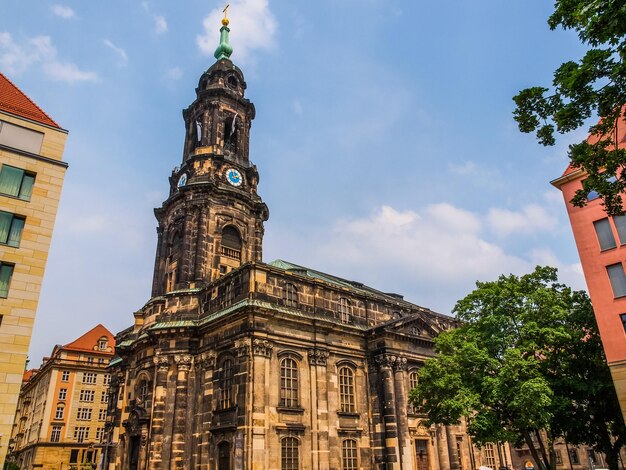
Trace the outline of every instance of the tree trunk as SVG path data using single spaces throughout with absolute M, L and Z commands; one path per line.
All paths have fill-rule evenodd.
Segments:
M 538 470 L 548 470 L 543 459 L 541 459 L 535 447 L 531 437 L 530 432 L 525 430 L 523 433 L 524 439 L 535 461 L 541 468 Z
M 607 447 L 605 454 L 606 461 L 610 470 L 619 470 L 619 454 L 620 448 L 619 444 L 616 446 L 611 446 Z

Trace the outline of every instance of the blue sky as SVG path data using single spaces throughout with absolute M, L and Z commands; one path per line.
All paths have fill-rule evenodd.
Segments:
M 580 57 L 581 49 L 574 32 L 550 31 L 546 23 L 552 3 L 541 0 L 492 0 L 433 2 L 389 0 L 232 0 L 230 10 L 233 61 L 243 69 L 248 86 L 247 95 L 256 105 L 257 115 L 252 127 L 251 158 L 261 173 L 259 191 L 271 210 L 264 242 L 264 261 L 280 258 L 359 281 L 447 314 L 478 280 L 492 280 L 501 273 L 527 273 L 538 263 L 558 266 L 562 280 L 579 289 L 585 286 L 561 194 L 548 184 L 565 170 L 567 144 L 584 138 L 584 131 L 564 136 L 553 149 L 539 146 L 531 136 L 519 133 L 512 118 L 512 96 L 523 87 L 550 83 L 552 71 L 563 61 Z M 64 159 L 69 163 L 31 346 L 33 366 L 58 343 L 69 342 L 99 322 L 116 332 L 132 324 L 132 314 L 149 299 L 156 238 L 153 210 L 167 197 L 167 175 L 181 161 L 184 130 L 181 111 L 193 101 L 198 78 L 213 62 L 223 4 L 212 1 L 48 1 L 0 0 L 0 69 L 69 132 Z

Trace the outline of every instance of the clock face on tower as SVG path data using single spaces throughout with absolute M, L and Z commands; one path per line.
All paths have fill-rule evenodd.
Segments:
M 180 177 L 177 184 L 177 187 L 180 188 L 186 185 L 187 181 L 187 174 L 185 173 L 183 173 Z
M 232 185 L 236 187 L 240 186 L 242 183 L 242 176 L 239 171 L 233 168 L 227 169 L 225 175 L 228 182 Z

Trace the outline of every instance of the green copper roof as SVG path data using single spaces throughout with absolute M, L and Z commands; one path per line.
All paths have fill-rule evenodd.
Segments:
M 218 61 L 223 59 L 230 60 L 230 57 L 233 51 L 232 47 L 229 43 L 229 34 L 230 30 L 225 24 L 220 30 L 220 43 L 215 51 L 214 56 Z

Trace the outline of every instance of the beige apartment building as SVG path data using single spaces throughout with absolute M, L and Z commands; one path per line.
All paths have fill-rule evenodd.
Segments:
M 21 390 L 11 438 L 8 460 L 16 463 L 20 469 L 90 469 L 95 468 L 101 457 L 101 447 L 107 411 L 109 375 L 106 368 L 113 354 L 115 343 L 113 334 L 102 325 L 98 325 L 74 341 L 64 346 L 56 345 L 50 357 L 45 359 L 40 369 L 26 372 Z
M 0 73 L 0 468 L 4 462 L 29 346 L 62 186 L 67 165 L 62 159 L 67 133 L 15 85 L 6 77 Z

